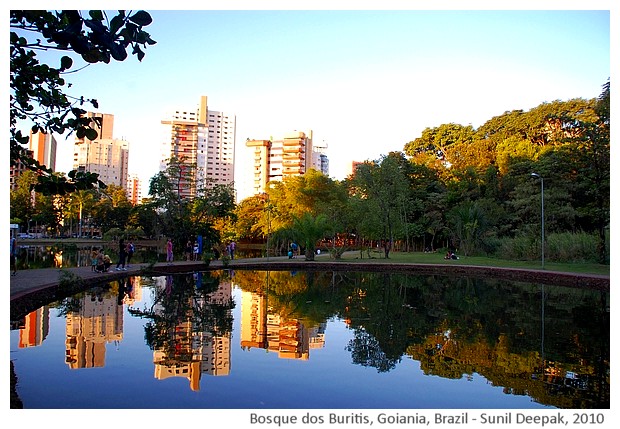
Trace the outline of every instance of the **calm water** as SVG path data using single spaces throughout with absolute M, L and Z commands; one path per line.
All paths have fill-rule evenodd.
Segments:
M 17 391 L 26 408 L 62 409 L 101 408 L 316 409 L 456 409 L 609 408 L 610 388 L 609 293 L 491 280 L 370 273 L 219 271 L 184 275 L 129 278 L 47 305 L 12 323 L 10 356 L 18 379 Z

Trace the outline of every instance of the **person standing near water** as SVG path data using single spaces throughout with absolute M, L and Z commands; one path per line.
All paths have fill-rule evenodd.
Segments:
M 166 261 L 170 264 L 172 264 L 173 258 L 173 247 L 172 240 L 169 238 L 167 242 L 167 248 L 166 246 L 167 253 L 167 257 Z
M 132 240 L 129 240 L 129 242 L 126 247 L 127 255 L 126 264 L 127 262 L 127 267 L 130 267 L 130 264 L 129 266 L 132 257 L 135 251 L 135 247 Z
M 116 266 L 116 270 L 118 271 L 122 270 L 126 270 L 125 265 L 127 254 L 125 243 L 123 238 L 122 237 L 119 241 L 119 258 L 118 262 Z
M 16 241 L 15 237 L 11 237 L 10 242 L 10 263 L 11 275 L 15 275 L 17 274 L 16 261 L 16 252 L 17 250 Z

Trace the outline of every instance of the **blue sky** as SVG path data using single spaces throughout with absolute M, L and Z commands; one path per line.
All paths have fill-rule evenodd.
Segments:
M 610 2 L 593 2 L 587 6 L 608 10 L 254 10 L 149 10 L 155 22 L 146 29 L 158 43 L 148 49 L 142 63 L 132 57 L 121 63 L 92 66 L 70 77 L 74 93 L 98 99 L 101 112 L 115 114 L 115 137 L 130 141 L 130 170 L 146 181 L 157 172 L 161 144 L 156 132 L 162 119 L 175 108 L 195 108 L 201 95 L 209 96 L 209 108 L 237 114 L 237 151 L 236 186 L 241 199 L 249 193 L 251 151 L 244 144 L 246 139 L 278 138 L 290 130 L 313 131 L 315 141 L 327 143 L 331 177 L 344 179 L 352 160 L 376 159 L 392 150 L 402 150 L 405 144 L 419 136 L 424 128 L 451 122 L 476 126 L 510 109 L 529 109 L 547 101 L 597 97 L 610 75 Z M 72 143 L 61 140 L 57 170 L 70 170 Z

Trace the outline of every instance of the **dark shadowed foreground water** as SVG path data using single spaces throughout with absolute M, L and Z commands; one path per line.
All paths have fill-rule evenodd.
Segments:
M 532 409 L 537 408 L 600 409 L 610 408 L 610 347 L 609 294 L 604 292 L 493 280 L 380 273 L 245 271 L 238 270 L 155 277 L 134 277 L 111 283 L 45 306 L 12 323 L 10 355 L 18 379 L 17 390 L 25 408 L 60 409 L 147 408 L 250 409 Z

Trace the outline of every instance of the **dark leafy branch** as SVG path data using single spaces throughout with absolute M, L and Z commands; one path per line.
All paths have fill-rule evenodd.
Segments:
M 75 61 L 68 55 L 63 55 L 56 67 L 40 62 L 35 52 L 52 50 L 78 54 L 87 65 L 101 63 L 108 64 L 111 60 L 124 61 L 128 55 L 128 50 L 141 61 L 145 55 L 144 48 L 157 43 L 142 28 L 152 23 L 151 15 L 145 11 L 127 12 L 122 10 L 109 20 L 106 11 L 89 11 L 87 17 L 82 16 L 82 12 L 74 10 L 53 11 L 31 10 L 11 10 L 10 16 L 10 161 L 13 166 L 21 163 L 27 168 L 37 172 L 39 181 L 34 190 L 47 194 L 63 194 L 104 185 L 96 174 L 71 172 L 68 178 L 57 178 L 53 171 L 30 157 L 25 147 L 30 137 L 17 128 L 20 121 L 32 122 L 31 132 L 75 134 L 77 138 L 97 139 L 98 134 L 96 130 L 97 119 L 84 117 L 86 106 L 99 107 L 97 100 L 67 94 L 64 89 L 72 86 L 62 77 L 71 71 Z

